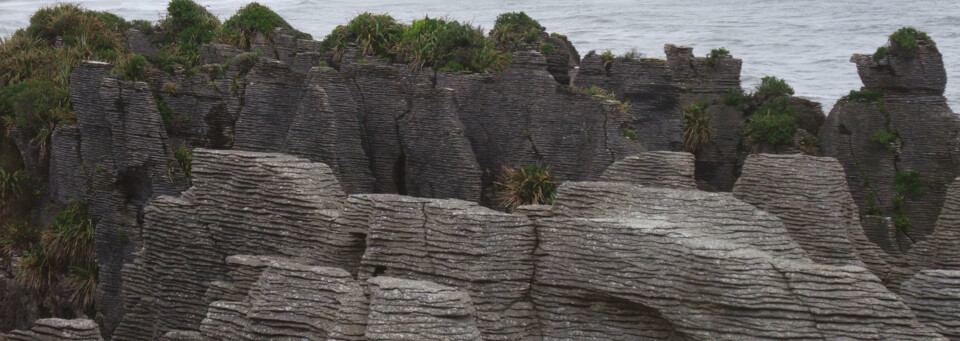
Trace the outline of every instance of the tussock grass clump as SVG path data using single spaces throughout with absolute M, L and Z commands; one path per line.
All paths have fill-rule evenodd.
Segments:
M 340 25 L 324 38 L 320 47 L 322 51 L 330 51 L 336 54 L 342 54 L 349 44 L 356 44 L 360 47 L 362 55 L 390 56 L 395 54 L 398 45 L 404 34 L 404 26 L 398 22 L 391 16 L 384 14 L 361 13 L 350 21 L 347 25 Z
M 45 295 L 54 291 L 67 290 L 75 303 L 84 310 L 90 312 L 93 307 L 93 291 L 96 285 L 97 265 L 94 258 L 94 225 L 88 215 L 87 205 L 78 203 L 68 207 L 58 214 L 51 225 L 41 229 L 24 224 L 9 224 L 0 229 L 0 245 L 7 257 L 21 257 L 15 269 L 15 278 L 21 286 L 40 295 Z
M 221 25 L 220 21 L 204 7 L 191 0 L 171 0 L 168 4 L 166 16 L 159 21 L 158 25 L 162 33 L 162 42 L 169 44 L 179 44 L 183 50 L 191 51 L 199 49 L 202 44 L 209 43 L 215 38 Z M 139 26 L 146 26 L 142 22 Z
M 708 143 L 712 132 L 712 128 L 709 123 L 710 115 L 705 111 L 709 105 L 709 101 L 703 100 L 699 102 L 683 108 L 684 138 L 684 143 L 687 150 L 692 153 L 697 153 Z
M 521 205 L 535 205 L 552 204 L 556 193 L 557 183 L 550 177 L 550 167 L 537 164 L 531 164 L 520 167 L 512 168 L 504 167 L 500 180 L 496 183 L 499 189 L 501 204 L 509 210 L 512 210 Z
M 25 250 L 31 250 L 35 248 L 39 245 L 41 237 L 41 230 L 33 225 L 22 223 L 7 223 L 0 226 L 0 258 L 8 259 L 14 256 L 17 256 Z
M 426 18 L 412 21 L 411 25 L 405 27 L 399 47 L 399 59 L 416 67 L 425 66 L 432 66 L 440 70 L 455 72 L 480 72 L 501 70 L 509 64 L 510 56 L 500 50 L 484 36 L 482 29 L 454 21 Z
M 174 154 L 175 160 L 184 173 L 188 182 L 192 181 L 192 170 L 193 152 L 190 148 L 185 145 L 181 145 L 174 150 Z
M 278 29 L 282 32 L 293 36 L 298 39 L 313 39 L 310 35 L 296 30 L 287 22 L 281 17 L 269 8 L 256 2 L 252 2 L 244 7 L 237 11 L 235 15 L 223 22 L 218 39 L 222 43 L 227 43 L 241 48 L 248 49 L 251 45 L 253 39 L 257 33 L 263 34 L 266 39 L 272 39 L 274 32 Z
M 550 43 L 542 43 L 540 46 L 540 50 L 543 54 L 547 54 L 551 53 L 555 51 L 555 47 L 554 44 Z
M 613 92 L 598 86 L 592 85 L 589 87 L 576 87 L 571 84 L 571 88 L 578 93 L 596 97 L 604 100 L 619 112 L 624 114 L 628 113 L 631 107 L 631 103 L 628 101 L 622 101 L 618 100 Z
M 121 79 L 131 81 L 144 81 L 148 79 L 147 75 L 149 64 L 145 56 L 139 55 L 133 55 L 123 59 L 116 65 L 115 70 L 117 74 Z
M 545 32 L 545 27 L 541 26 L 539 22 L 522 12 L 509 12 L 500 14 L 497 18 L 494 26 L 490 33 L 490 37 L 502 48 L 513 50 L 518 48 L 526 44 L 530 44 L 538 42 L 541 35 Z
M 125 51 L 123 32 L 126 28 L 118 17 L 100 12 L 88 11 L 75 5 L 61 4 L 39 10 L 30 18 L 30 26 L 15 33 L 9 38 L 0 40 L 0 117 L 6 122 L 15 124 L 33 136 L 37 136 L 37 145 L 45 146 L 52 129 L 58 122 L 74 120 L 75 116 L 70 107 L 68 89 L 70 72 L 80 60 L 98 60 L 115 63 Z

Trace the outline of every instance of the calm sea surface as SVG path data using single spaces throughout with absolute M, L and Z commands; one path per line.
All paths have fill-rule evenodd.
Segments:
M 711 48 L 726 47 L 735 57 L 743 59 L 743 80 L 746 88 L 754 86 L 762 76 L 771 75 L 784 78 L 795 88 L 798 95 L 823 103 L 827 109 L 842 95 L 861 86 L 855 67 L 848 59 L 855 53 L 871 53 L 886 41 L 888 35 L 902 26 L 913 26 L 930 33 L 944 57 L 949 80 L 946 96 L 955 112 L 960 108 L 960 80 L 953 77 L 960 77 L 960 1 L 897 1 L 731 0 L 709 1 L 676 0 L 594 1 L 557 0 L 553 1 L 453 0 L 258 0 L 275 10 L 295 27 L 321 39 L 337 25 L 346 22 L 361 11 L 386 12 L 406 22 L 427 15 L 467 21 L 490 29 L 498 13 L 523 10 L 540 21 L 551 32 L 566 34 L 583 54 L 590 50 L 610 50 L 620 53 L 635 49 L 651 57 L 663 57 L 663 44 L 670 43 L 693 46 L 696 55 L 705 55 Z M 128 19 L 157 19 L 165 12 L 166 0 L 148 1 L 91 0 L 79 2 L 88 9 L 109 11 Z M 26 25 L 29 17 L 39 7 L 51 5 L 55 1 L 0 0 L 0 36 L 6 36 Z M 197 0 L 224 20 L 249 1 L 221 0 Z

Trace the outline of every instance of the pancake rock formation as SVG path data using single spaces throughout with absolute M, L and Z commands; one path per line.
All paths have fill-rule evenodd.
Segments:
M 515 213 L 503 213 L 458 199 L 428 199 L 389 194 L 344 195 L 329 166 L 282 154 L 198 149 L 193 186 L 179 197 L 162 196 L 146 208 L 144 244 L 124 273 L 124 304 L 127 312 L 112 338 L 119 340 L 257 340 L 279 337 L 313 340 L 405 340 L 630 339 L 637 338 L 701 340 L 756 338 L 767 339 L 857 339 L 920 340 L 941 339 L 940 335 L 920 322 L 911 310 L 867 268 L 848 233 L 857 226 L 847 219 L 854 207 L 836 206 L 834 213 L 821 212 L 832 219 L 835 231 L 824 230 L 824 240 L 844 240 L 849 259 L 817 262 L 810 256 L 822 252 L 795 241 L 788 223 L 727 193 L 702 192 L 693 187 L 691 154 L 661 152 L 643 153 L 611 167 L 610 174 L 626 168 L 637 171 L 638 180 L 620 172 L 619 181 L 563 183 L 553 206 L 523 206 Z M 800 186 L 790 192 L 826 191 L 841 204 L 850 200 L 839 175 L 822 186 Z M 760 156 L 752 164 L 782 172 L 778 165 L 795 156 Z M 834 160 L 816 158 L 827 172 L 840 173 Z

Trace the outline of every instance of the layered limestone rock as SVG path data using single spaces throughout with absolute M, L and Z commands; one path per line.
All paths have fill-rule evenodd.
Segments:
M 370 201 L 366 214 L 369 222 L 366 246 L 357 279 L 362 281 L 379 276 L 385 276 L 413 280 L 429 281 L 458 288 L 469 294 L 476 309 L 476 325 L 485 340 L 516 340 L 536 334 L 534 306 L 526 300 L 534 270 L 533 255 L 536 239 L 533 227 L 524 216 L 494 211 L 467 201 L 428 199 L 383 194 L 377 195 L 357 195 Z
M 694 180 L 695 159 L 692 154 L 684 152 L 655 151 L 642 153 L 637 155 L 628 157 L 613 164 L 599 177 L 601 181 L 625 182 L 648 186 L 690 189 L 696 189 L 696 184 Z
M 847 187 L 844 170 L 836 159 L 795 154 L 786 155 L 756 154 L 747 158 L 733 192 L 734 196 L 780 218 L 791 238 L 801 246 L 813 261 L 824 264 L 865 266 L 881 279 L 886 279 L 891 270 L 885 259 L 886 255 L 879 247 L 868 240 L 860 223 L 859 214 Z
M 643 58 L 635 60 L 625 60 L 621 58 L 606 62 L 592 50 L 583 59 L 573 85 L 577 87 L 587 88 L 595 86 L 611 91 L 622 101 L 630 101 L 630 121 L 622 127 L 635 131 L 641 144 L 651 151 L 665 150 L 672 151 L 684 151 L 683 136 L 683 127 L 680 100 L 681 87 L 674 79 L 673 73 L 665 59 Z
M 212 303 L 200 327 L 201 334 L 209 340 L 261 340 L 274 338 L 312 340 L 364 340 L 368 303 L 359 284 L 346 271 L 336 268 L 313 266 L 285 260 L 273 259 L 263 270 L 257 281 L 251 284 L 248 292 L 242 301 L 217 301 Z
M 753 338 L 868 339 L 928 340 L 942 338 L 916 320 L 912 312 L 867 269 L 849 265 L 838 266 L 813 263 L 798 243 L 794 242 L 780 220 L 726 194 L 640 186 L 623 183 L 567 183 L 561 186 L 550 216 L 541 214 L 536 220 L 538 241 L 533 295 L 545 338 L 556 339 L 582 338 L 599 339 L 639 338 L 708 340 Z
M 913 246 L 899 261 L 900 267 L 895 269 L 893 282 L 897 284 L 908 279 L 920 270 L 927 269 L 960 271 L 960 176 L 950 186 L 942 207 L 941 213 L 938 219 L 933 233 Z
M 902 285 L 900 293 L 905 303 L 912 308 L 920 321 L 935 331 L 952 340 L 960 340 L 960 271 L 942 270 L 923 270 Z
M 109 335 L 123 313 L 121 303 L 122 267 L 133 260 L 133 252 L 140 239 L 140 227 L 138 217 L 143 206 L 154 196 L 175 194 L 186 184 L 180 167 L 174 166 L 172 150 L 149 85 L 141 82 L 127 82 L 104 74 L 113 67 L 104 63 L 88 61 L 79 64 L 71 73 L 70 82 L 71 103 L 77 117 L 77 127 L 59 126 L 52 145 L 53 153 L 63 157 L 52 163 L 51 181 L 54 198 L 68 202 L 74 200 L 87 201 L 91 219 L 97 222 L 95 244 L 96 260 L 100 267 L 99 282 L 96 299 L 97 311 L 102 314 L 105 333 Z
M 193 187 L 180 197 L 163 196 L 155 200 L 145 209 L 143 239 L 136 261 L 124 268 L 125 279 L 123 290 L 126 313 L 113 338 L 119 340 L 155 339 L 171 330 L 196 330 L 207 311 L 206 294 L 213 282 L 226 280 L 230 268 L 225 261 L 226 256 L 240 254 L 259 254 L 304 258 L 317 264 L 339 266 L 342 254 L 355 254 L 338 248 L 354 248 L 357 242 L 339 237 L 330 227 L 339 213 L 344 195 L 332 171 L 325 165 L 287 155 L 237 151 L 220 151 L 197 149 L 195 153 Z
M 745 120 L 745 116 L 741 108 L 724 104 L 724 96 L 730 91 L 742 91 L 740 83 L 740 73 L 742 61 L 726 55 L 712 58 L 695 57 L 692 48 L 667 44 L 664 49 L 673 78 L 681 88 L 679 105 L 682 109 L 704 101 L 708 104 L 704 109 L 704 113 L 709 116 L 708 124 L 712 132 L 708 141 L 700 150 L 696 151 L 696 178 L 701 189 L 724 191 L 730 191 L 737 178 L 737 168 L 741 160 L 740 140 Z M 682 112 L 677 114 L 682 118 Z
M 824 155 L 837 158 L 844 166 L 852 194 L 862 214 L 903 215 L 909 218 L 909 224 L 901 221 L 899 228 L 909 236 L 906 241 L 915 242 L 923 239 L 932 232 L 946 194 L 946 188 L 960 173 L 960 118 L 947 105 L 943 94 L 946 76 L 941 55 L 934 44 L 920 40 L 917 52 L 910 54 L 899 53 L 875 60 L 869 55 L 854 55 L 850 60 L 856 64 L 865 90 L 880 92 L 882 99 L 873 101 L 844 98 L 837 102 L 819 133 Z M 895 181 L 898 172 L 918 172 L 921 193 L 899 193 Z
M 376 277 L 369 280 L 370 286 L 370 313 L 365 335 L 367 340 L 453 340 L 476 341 L 482 340 L 480 333 L 475 324 L 474 318 L 475 310 L 468 294 L 455 288 L 424 281 L 415 281 L 386 277 Z
M 93 320 L 85 319 L 76 319 L 72 320 L 55 318 L 48 318 L 36 320 L 33 327 L 28 331 L 14 331 L 6 335 L 0 334 L 0 340 L 17 341 L 102 341 L 98 325 Z

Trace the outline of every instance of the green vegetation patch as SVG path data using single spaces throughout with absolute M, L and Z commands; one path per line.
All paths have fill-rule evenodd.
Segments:
M 512 55 L 497 48 L 496 44 L 485 37 L 481 29 L 460 22 L 426 17 L 422 19 L 415 20 L 409 25 L 404 25 L 387 15 L 362 13 L 345 25 L 338 26 L 321 43 L 321 51 L 328 51 L 337 54 L 343 53 L 349 44 L 357 44 L 364 56 L 372 55 L 388 61 L 406 63 L 416 67 L 430 66 L 442 71 L 465 73 L 475 72 L 498 71 L 508 66 Z
M 790 99 L 794 94 L 794 90 L 785 80 L 770 76 L 762 78 L 760 85 L 751 93 L 733 90 L 728 91 L 724 99 L 725 104 L 739 107 L 746 115 L 746 124 L 743 131 L 744 143 L 747 147 L 756 148 L 763 144 L 784 145 L 792 145 L 794 136 L 799 126 L 797 109 L 790 104 Z M 808 150 L 816 146 L 807 146 Z
M 220 42 L 234 45 L 246 49 L 250 47 L 253 39 L 257 33 L 263 34 L 265 38 L 272 39 L 274 33 L 277 29 L 298 39 L 312 39 L 311 35 L 295 30 L 292 26 L 276 13 L 269 8 L 258 3 L 253 2 L 238 10 L 235 15 L 224 22 L 221 28 L 218 39 Z
M 536 164 L 532 164 L 513 168 L 504 168 L 499 180 L 496 184 L 499 190 L 501 203 L 503 206 L 510 210 L 522 205 L 535 205 L 552 204 L 556 193 L 557 183 L 550 177 L 550 167 Z
M 891 56 L 898 56 L 907 57 L 912 55 L 917 52 L 920 44 L 927 44 L 935 46 L 935 42 L 924 32 L 911 27 L 903 27 L 890 35 L 888 44 L 878 48 L 872 57 L 876 63 Z
M 522 12 L 509 12 L 500 14 L 497 18 L 494 26 L 490 33 L 490 37 L 503 48 L 510 50 L 518 48 L 524 45 L 538 42 L 545 29 L 539 22 Z
M 726 57 L 730 56 L 730 51 L 723 47 L 719 47 L 721 48 L 716 48 L 711 50 L 711 52 L 707 54 L 706 59 L 707 57 L 708 63 L 712 66 L 716 66 L 719 64 L 719 60 Z
M 41 229 L 28 224 L 14 224 L 10 223 L 0 226 L 0 255 L 8 260 L 18 256 L 20 260 L 15 269 L 15 278 L 21 286 L 40 295 L 53 294 L 65 289 L 70 296 L 73 303 L 83 307 L 86 312 L 92 312 L 93 306 L 94 289 L 96 285 L 98 269 L 94 259 L 94 242 L 95 232 L 94 225 L 88 214 L 88 208 L 85 204 L 77 203 L 67 207 L 54 217 L 53 223 Z M 57 288 L 62 279 L 68 279 L 66 288 Z
M 683 108 L 684 138 L 685 148 L 692 153 L 697 153 L 708 143 L 713 130 L 709 124 L 710 116 L 705 110 L 709 105 L 709 101 L 703 100 L 699 102 Z
M 216 36 L 221 25 L 220 21 L 204 7 L 191 0 L 171 0 L 168 5 L 166 17 L 160 20 L 159 24 L 163 37 L 163 42 L 168 44 L 175 43 L 179 44 L 182 50 L 187 51 L 198 50 L 201 45 L 212 42 Z M 145 24 L 138 24 L 139 27 Z

